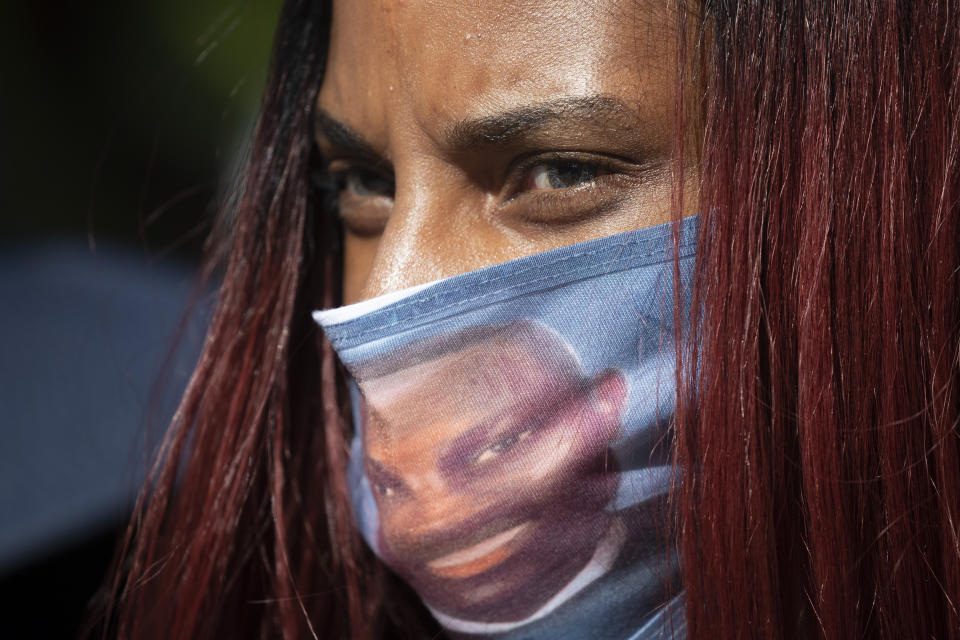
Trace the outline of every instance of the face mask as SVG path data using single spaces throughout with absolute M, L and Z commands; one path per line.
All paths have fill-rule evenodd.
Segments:
M 678 567 L 667 530 L 666 494 L 672 480 L 669 432 L 676 402 L 675 341 L 684 319 L 674 317 L 674 228 L 668 224 L 565 247 L 314 314 L 351 376 L 354 423 L 350 475 L 353 504 L 360 531 L 377 555 L 416 590 L 443 627 L 455 636 L 530 639 L 586 638 L 619 640 L 684 636 L 682 595 L 677 585 Z M 692 272 L 697 220 L 688 217 L 680 225 L 679 263 L 682 291 Z

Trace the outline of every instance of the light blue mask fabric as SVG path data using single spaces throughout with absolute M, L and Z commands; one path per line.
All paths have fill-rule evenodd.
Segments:
M 679 251 L 675 262 L 674 227 L 668 224 L 593 240 L 492 266 L 314 315 L 350 374 L 354 417 L 350 482 L 357 525 L 374 552 L 414 588 L 444 628 L 454 637 L 481 637 L 517 640 L 684 638 L 685 629 L 677 560 L 667 527 L 666 494 L 672 481 L 670 429 L 676 404 L 676 337 L 685 327 L 695 247 L 696 217 L 679 223 Z M 679 265 L 682 313 L 675 317 L 675 266 Z

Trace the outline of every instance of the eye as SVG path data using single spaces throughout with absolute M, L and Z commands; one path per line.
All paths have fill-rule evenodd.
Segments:
M 383 483 L 377 482 L 374 485 L 377 492 L 382 496 L 386 497 L 390 497 L 395 494 L 395 490 Z
M 482 463 L 495 458 L 514 447 L 518 443 L 524 439 L 532 432 L 533 428 L 529 428 L 521 432 L 512 434 L 505 437 L 501 438 L 479 453 L 474 460 L 474 463 Z
M 553 151 L 522 156 L 514 161 L 506 171 L 500 215 L 502 219 L 518 225 L 576 225 L 619 212 L 636 211 L 627 204 L 644 189 L 651 175 L 650 167 L 642 162 L 611 154 L 575 151 Z
M 391 211 L 395 189 L 394 176 L 387 170 L 343 159 L 331 161 L 327 168 L 326 189 L 338 215 L 343 222 L 347 231 L 357 236 L 372 237 L 381 234 Z
M 552 190 L 567 189 L 579 186 L 594 180 L 603 172 L 603 168 L 595 163 L 559 159 L 552 161 L 539 163 L 530 168 L 526 188 L 530 190 Z
M 381 463 L 371 458 L 368 458 L 365 465 L 366 469 L 366 476 L 369 482 L 371 490 L 375 493 L 385 498 L 390 498 L 399 497 L 405 494 L 403 482 L 396 473 L 389 470 Z
M 331 173 L 336 180 L 340 191 L 352 196 L 363 197 L 373 197 L 378 196 L 393 197 L 395 188 L 393 178 L 376 171 L 360 167 L 346 167 L 338 170 L 331 166 Z
M 403 494 L 403 485 L 401 481 L 390 473 L 383 473 L 373 472 L 368 475 L 371 488 L 375 493 L 384 498 L 391 498 L 398 497 Z

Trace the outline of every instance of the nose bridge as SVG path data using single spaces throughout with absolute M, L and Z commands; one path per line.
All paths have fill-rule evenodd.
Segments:
M 421 477 L 416 487 L 411 487 L 414 498 L 412 518 L 407 527 L 407 533 L 418 536 L 444 535 L 451 530 L 455 529 L 479 509 L 477 502 L 479 497 L 468 492 L 456 491 L 437 474 L 429 478 Z
M 427 179 L 414 177 L 397 165 L 395 198 L 388 222 L 378 244 L 375 258 L 363 290 L 363 297 L 369 298 L 440 278 L 445 275 L 444 263 L 439 250 L 444 239 L 448 239 L 445 228 L 449 216 L 443 216 L 443 210 L 451 207 L 450 203 L 444 203 L 442 190 L 432 183 L 428 174 Z
M 407 487 L 415 499 L 421 512 L 433 514 L 434 518 L 439 517 L 448 512 L 455 501 L 454 494 L 436 469 L 432 469 L 413 478 L 407 477 Z

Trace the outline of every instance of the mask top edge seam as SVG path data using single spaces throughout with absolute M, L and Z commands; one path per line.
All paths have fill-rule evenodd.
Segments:
M 357 319 L 350 320 L 324 328 L 338 352 L 358 347 L 374 338 L 369 337 L 405 323 L 409 324 L 411 329 L 424 324 L 428 319 L 411 324 L 411 318 L 403 317 L 386 324 L 380 324 L 373 328 L 353 333 L 340 332 Z M 526 288 L 558 277 L 555 273 L 529 280 L 496 290 L 488 290 L 472 297 L 434 308 L 424 314 L 429 316 L 429 321 L 436 321 L 444 319 L 435 316 L 447 314 L 453 309 L 464 306 L 480 299 L 497 296 L 490 304 L 503 302 L 510 299 L 509 295 L 504 298 L 503 294 L 520 289 L 523 293 L 514 293 L 512 297 L 543 291 L 550 287 L 543 287 L 529 292 Z M 426 304 L 442 295 L 438 293 L 426 298 L 420 298 L 416 296 L 412 299 L 403 301 L 397 306 L 384 307 L 371 314 L 400 313 L 409 306 Z M 631 261 L 649 257 L 657 252 L 652 252 L 642 256 L 632 255 L 612 260 L 606 266 L 612 269 L 624 263 L 630 264 L 623 271 L 629 271 L 659 263 L 646 261 L 631 265 Z M 563 286 L 573 284 L 591 276 L 597 265 L 591 262 L 565 275 L 574 277 L 569 280 L 557 283 L 553 286 Z M 526 271 L 537 270 L 555 266 L 582 256 L 608 251 L 614 247 L 608 247 L 601 250 L 569 256 L 562 260 L 529 267 Z M 471 288 L 515 276 L 516 272 L 471 284 Z M 690 246 L 682 243 L 679 261 L 693 256 L 681 252 Z M 450 294 L 465 289 L 462 287 L 442 293 Z

